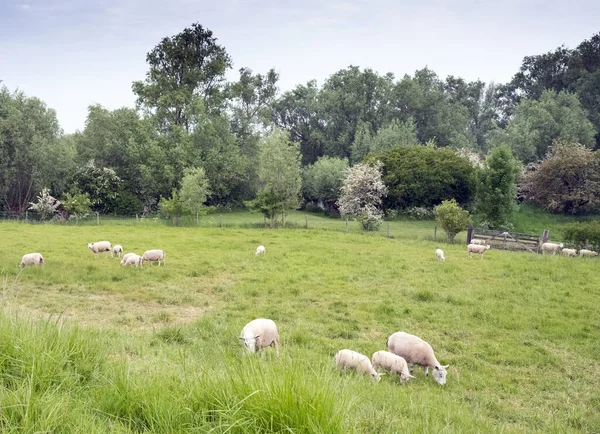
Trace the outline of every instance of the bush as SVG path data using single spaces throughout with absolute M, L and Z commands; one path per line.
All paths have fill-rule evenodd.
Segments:
M 563 231 L 563 239 L 564 243 L 579 249 L 586 247 L 586 242 L 589 242 L 589 247 L 595 250 L 600 249 L 600 221 L 593 221 L 584 223 L 580 222 L 566 225 Z
M 462 209 L 458 204 L 454 198 L 450 200 L 446 200 L 436 207 L 435 208 L 436 222 L 443 228 L 447 235 L 448 241 L 453 241 L 456 235 L 460 232 L 466 229 L 469 224 L 471 224 L 471 217 L 468 211 Z

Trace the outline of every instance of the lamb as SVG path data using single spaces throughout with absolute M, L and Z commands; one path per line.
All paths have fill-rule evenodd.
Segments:
M 30 253 L 24 255 L 19 266 L 22 268 L 29 265 L 37 265 L 35 264 L 43 265 L 44 261 L 43 256 L 39 253 Z
M 561 254 L 567 256 L 577 256 L 577 251 L 576 249 L 564 248 L 561 250 Z
M 403 383 L 407 381 L 411 378 L 417 378 L 410 374 L 407 363 L 405 359 L 397 355 L 387 351 L 376 351 L 372 357 L 372 364 L 375 369 L 381 368 L 393 374 L 399 375 L 400 383 Z
M 483 253 L 487 250 L 490 249 L 490 245 L 483 245 L 469 244 L 468 247 L 468 253 L 470 258 L 472 257 L 471 254 L 474 253 L 479 254 L 481 259 L 483 257 Z
M 544 254 L 547 252 L 551 253 L 554 255 L 560 250 L 558 249 L 562 249 L 564 245 L 561 242 L 560 244 L 547 242 L 542 244 L 541 248 L 542 250 L 542 254 Z
M 480 239 L 472 239 L 470 243 L 470 244 L 481 245 L 486 245 L 486 240 Z
M 96 260 L 98 257 L 98 253 L 101 252 L 106 252 L 106 256 L 107 258 L 110 251 L 111 253 L 111 243 L 107 241 L 99 241 L 101 242 L 89 243 L 88 244 L 88 248 L 95 254 Z
M 249 352 L 253 353 L 269 346 L 274 346 L 277 356 L 279 356 L 278 348 L 280 339 L 275 322 L 269 319 L 259 318 L 247 323 L 242 330 L 241 335 L 239 339 L 244 342 L 244 345 Z
M 334 363 L 338 369 L 343 370 L 350 368 L 355 370 L 360 373 L 371 376 L 373 380 L 380 381 L 381 376 L 374 368 L 368 357 L 357 352 L 347 349 L 339 350 L 334 358 Z
M 158 266 L 160 266 L 160 262 L 162 261 L 163 262 L 163 266 L 166 266 L 166 255 L 164 251 L 156 249 L 157 250 L 148 250 L 143 253 L 142 258 L 142 266 L 144 261 L 145 261 L 149 262 L 152 267 L 152 262 L 158 262 Z
M 444 253 L 440 248 L 436 249 L 435 253 L 437 260 L 443 262 L 445 261 Z
M 261 255 L 265 255 L 266 253 L 265 247 L 263 245 L 259 245 L 256 250 L 256 251 L 255 255 L 257 256 Z
M 123 249 L 121 245 L 115 245 L 112 249 L 112 256 L 115 257 L 115 256 L 119 257 L 122 255 L 123 251 Z
M 403 357 L 412 369 L 415 364 L 424 367 L 426 377 L 428 374 L 429 368 L 433 368 L 433 377 L 440 385 L 444 385 L 446 382 L 447 369 L 449 365 L 442 366 L 435 357 L 433 350 L 430 344 L 418 337 L 404 332 L 396 332 L 389 337 L 387 341 L 387 346 L 389 351 L 399 356 Z
M 142 263 L 142 257 L 134 253 L 129 253 L 125 255 L 124 255 L 120 263 L 123 266 L 131 265 L 135 265 L 137 267 L 141 265 Z
M 583 249 L 579 250 L 579 255 L 582 256 L 598 256 L 598 253 L 594 251 L 586 249 Z

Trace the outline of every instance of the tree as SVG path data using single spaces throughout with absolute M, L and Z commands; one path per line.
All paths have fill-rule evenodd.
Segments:
M 221 106 L 221 95 L 225 74 L 231 66 L 231 60 L 225 49 L 217 43 L 212 31 L 205 29 L 197 22 L 176 35 L 164 38 L 153 50 L 148 53 L 146 59 L 150 68 L 146 75 L 145 81 L 134 81 L 132 88 L 137 97 L 138 105 L 156 116 L 159 127 L 166 131 L 178 125 L 188 131 L 192 131 L 196 123 L 198 109 L 204 107 L 209 113 Z
M 387 193 L 387 188 L 383 182 L 381 173 L 382 163 L 376 160 L 372 165 L 366 164 L 357 164 L 348 170 L 342 188 L 342 192 L 337 204 L 341 214 L 351 216 L 357 219 L 360 223 L 363 229 L 369 231 L 378 229 L 383 220 L 383 213 L 381 209 L 382 199 Z
M 575 214 L 595 211 L 600 208 L 600 161 L 598 154 L 580 144 L 572 143 L 555 142 L 550 155 L 538 165 L 528 172 L 522 178 L 520 188 L 524 200 L 542 207 L 551 212 Z
M 92 159 L 88 163 L 78 168 L 72 178 L 72 186 L 83 193 L 88 193 L 91 203 L 92 211 L 99 212 L 109 213 L 113 211 L 115 202 L 118 197 L 118 193 L 121 180 L 116 174 L 113 169 L 105 167 L 98 167 Z
M 325 156 L 320 158 L 314 164 L 304 168 L 303 177 L 303 189 L 304 195 L 307 200 L 320 201 L 326 208 L 329 212 L 336 212 L 335 203 L 340 195 L 342 186 L 348 169 L 348 160 Z
M 69 216 L 73 216 L 77 220 L 88 215 L 91 211 L 91 201 L 87 192 L 83 194 L 78 191 L 71 192 L 73 193 L 68 192 L 65 194 L 65 198 L 61 201 L 64 208 L 69 214 Z
M 514 157 L 509 147 L 505 145 L 496 148 L 491 151 L 484 163 L 484 167 L 479 169 L 478 176 L 477 205 L 477 211 L 483 215 L 483 217 L 491 228 L 506 228 L 515 209 L 516 205 L 517 182 L 520 171 L 520 164 Z
M 398 146 L 382 154 L 373 156 L 371 160 L 378 159 L 383 163 L 383 180 L 389 192 L 384 203 L 386 209 L 404 209 L 414 207 L 425 207 L 430 208 L 440 203 L 444 200 L 454 198 L 461 204 L 468 204 L 474 196 L 475 190 L 474 168 L 467 158 L 463 158 L 450 149 L 420 146 L 408 147 L 402 147 Z
M 436 218 L 436 222 L 443 228 L 447 235 L 448 241 L 452 242 L 458 233 L 466 229 L 471 222 L 471 218 L 468 211 L 462 209 L 454 199 L 444 200 L 440 205 L 436 206 L 434 210 Z
M 275 129 L 262 141 L 259 153 L 259 169 L 258 173 L 262 186 L 262 191 L 270 192 L 276 196 L 281 203 L 281 207 L 283 214 L 287 209 L 295 208 L 299 205 L 299 201 L 301 189 L 301 177 L 300 156 L 298 145 L 290 141 L 288 133 L 279 129 Z M 285 226 L 285 219 L 283 223 Z
M 171 198 L 167 199 L 162 196 L 159 202 L 159 211 L 161 215 L 167 218 L 172 218 L 174 225 L 178 225 L 180 216 L 184 213 L 184 205 L 178 194 L 176 189 L 172 189 Z
M 49 189 L 43 188 L 41 192 L 37 197 L 37 201 L 35 203 L 31 202 L 28 209 L 37 212 L 40 216 L 40 220 L 45 220 L 52 217 L 53 215 L 57 213 L 58 209 L 61 204 L 62 203 L 49 194 Z
M 514 118 L 507 127 L 507 140 L 516 156 L 525 163 L 533 162 L 543 158 L 554 140 L 560 140 L 568 142 L 578 142 L 588 147 L 593 147 L 595 143 L 595 136 L 596 132 L 593 126 L 587 118 L 576 95 L 563 92 L 558 94 L 552 91 L 544 91 L 540 101 L 525 99 L 517 106 Z
M 199 215 L 208 212 L 208 208 L 204 205 L 210 192 L 209 183 L 208 179 L 203 168 L 189 168 L 184 170 L 184 176 L 181 183 L 180 195 L 184 208 L 196 216 L 197 224 Z
M 274 228 L 277 220 L 277 215 L 285 211 L 282 207 L 282 203 L 277 195 L 272 191 L 267 190 L 267 191 L 260 192 L 254 200 L 244 202 L 245 204 L 250 210 L 262 213 L 265 217 L 269 219 L 270 224 L 270 228 Z
M 412 119 L 403 122 L 393 119 L 390 123 L 382 127 L 374 136 L 370 134 L 369 128 L 366 123 L 362 123 L 358 126 L 354 141 L 351 147 L 351 158 L 354 163 L 360 162 L 370 153 L 382 153 L 396 146 L 413 146 L 418 144 L 415 126 Z

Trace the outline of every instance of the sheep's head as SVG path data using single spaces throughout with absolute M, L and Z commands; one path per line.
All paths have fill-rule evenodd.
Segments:
M 564 245 L 563 243 L 560 243 L 559 246 L 561 249 L 565 246 Z
M 404 383 L 412 379 L 416 378 L 416 377 L 410 374 L 401 373 L 400 376 L 400 383 Z
M 240 336 L 239 339 L 244 342 L 244 345 L 246 348 L 250 353 L 254 353 L 256 349 L 256 341 L 259 336 L 261 335 L 244 334 L 244 336 Z
M 372 380 L 379 382 L 381 381 L 381 375 L 374 370 L 371 373 Z
M 485 248 L 486 250 L 490 249 L 491 246 L 490 245 L 486 245 Z
M 441 385 L 445 385 L 446 383 L 446 377 L 447 373 L 446 369 L 450 365 L 447 365 L 443 366 L 435 366 L 433 370 L 433 377 L 437 383 Z
M 88 243 L 88 245 L 87 245 L 89 249 L 92 249 L 93 245 L 93 243 Z

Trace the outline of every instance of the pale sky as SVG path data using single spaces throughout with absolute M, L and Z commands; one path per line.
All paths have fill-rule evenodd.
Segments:
M 144 57 L 163 37 L 175 35 L 196 21 L 211 30 L 233 59 L 234 69 L 228 76 L 235 80 L 239 68 L 246 67 L 262 74 L 273 66 L 280 75 L 279 89 L 284 91 L 314 78 L 321 84 L 331 74 L 350 65 L 369 67 L 382 74 L 391 72 L 398 78 L 427 66 L 443 78 L 450 74 L 470 80 L 506 82 L 517 72 L 524 56 L 545 53 L 563 44 L 571 49 L 600 31 L 600 0 L 551 1 L 482 1 L 454 0 L 450 1 L 364 0 L 317 1 L 195 0 L 0 0 L 0 80 L 11 90 L 20 89 L 30 96 L 37 96 L 56 110 L 60 124 L 66 133 L 83 130 L 89 104 L 98 103 L 109 109 L 135 105 L 130 83 L 144 79 L 147 68 Z

